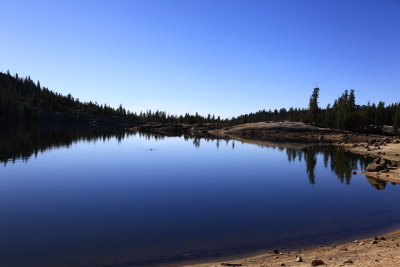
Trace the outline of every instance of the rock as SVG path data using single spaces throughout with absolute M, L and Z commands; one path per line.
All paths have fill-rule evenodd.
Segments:
M 275 249 L 273 249 L 272 252 L 276 254 L 279 254 L 279 250 Z
M 345 261 L 344 260 L 344 264 L 353 264 L 354 263 L 351 259 L 349 259 Z
M 369 243 L 371 244 L 377 244 L 379 243 L 375 240 L 374 240 Z
M 303 261 L 302 257 L 298 256 L 296 258 L 296 262 L 303 262 Z
M 358 243 L 360 241 L 356 240 L 355 239 L 354 243 Z
M 386 240 L 386 237 L 382 236 L 381 235 L 380 240 Z
M 360 242 L 359 245 L 364 245 L 364 243 L 362 242 Z
M 281 263 L 280 266 L 285 266 L 285 264 L 283 263 Z
M 382 158 L 377 158 L 367 166 L 366 170 L 369 172 L 377 172 L 386 169 L 388 164 L 391 164 L 391 162 Z
M 322 265 L 325 263 L 321 260 L 318 259 L 314 260 L 311 262 L 311 266 L 317 266 Z
M 378 140 L 376 139 L 372 139 L 370 140 L 369 140 L 368 144 L 371 145 L 372 145 Z

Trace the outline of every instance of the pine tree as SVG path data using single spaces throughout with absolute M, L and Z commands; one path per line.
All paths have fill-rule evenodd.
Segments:
M 319 115 L 318 99 L 319 95 L 319 90 L 321 90 L 317 87 L 315 88 L 314 89 L 312 95 L 310 98 L 309 104 L 308 117 L 309 121 L 314 125 L 317 125 L 319 121 L 318 119 Z
M 375 122 L 376 126 L 381 130 L 384 124 L 385 112 L 385 105 L 383 101 L 379 102 L 376 110 L 375 117 Z

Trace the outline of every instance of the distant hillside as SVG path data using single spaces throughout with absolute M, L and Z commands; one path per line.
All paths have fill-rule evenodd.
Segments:
M 15 121 L 50 121 L 82 123 L 93 122 L 97 124 L 134 123 L 154 122 L 163 123 L 185 123 L 189 124 L 209 122 L 221 122 L 221 118 L 209 115 L 204 117 L 196 113 L 195 115 L 186 114 L 181 116 L 169 115 L 163 111 L 153 111 L 149 110 L 145 112 L 135 113 L 126 110 L 121 105 L 117 108 L 113 108 L 105 104 L 101 105 L 91 102 L 83 102 L 69 94 L 67 96 L 51 91 L 45 87 L 41 87 L 40 82 L 33 82 L 30 77 L 20 78 L 17 74 L 14 76 L 8 73 L 4 73 L 0 72 L 0 121 L 6 122 Z
M 86 122 L 91 120 L 117 116 L 124 119 L 129 119 L 129 114 L 126 113 L 125 109 L 121 107 L 117 109 L 108 106 L 90 102 L 82 102 L 69 95 L 65 96 L 54 92 L 40 85 L 40 82 L 35 83 L 28 77 L 19 79 L 18 75 L 13 76 L 9 74 L 0 73 L 0 120 L 4 121 L 15 120 L 58 120 L 63 121 Z

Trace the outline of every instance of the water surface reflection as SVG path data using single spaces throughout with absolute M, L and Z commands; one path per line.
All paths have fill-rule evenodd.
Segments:
M 292 143 L 270 143 L 266 146 L 258 146 L 230 140 L 166 137 L 157 135 L 137 134 L 112 128 L 82 127 L 71 128 L 42 126 L 16 126 L 0 131 L 0 160 L 5 165 L 0 171 L 0 266 L 117 266 L 162 265 L 172 262 L 179 266 L 179 261 L 229 256 L 277 247 L 281 249 L 334 243 L 386 231 L 399 226 L 400 216 L 400 198 L 397 187 L 359 174 L 369 161 L 365 158 L 338 150 L 334 147 Z

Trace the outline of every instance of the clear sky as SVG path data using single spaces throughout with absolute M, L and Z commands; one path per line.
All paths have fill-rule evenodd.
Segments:
M 158 109 L 174 114 L 189 112 L 209 113 L 228 117 L 263 109 L 302 107 L 306 107 L 313 88 L 317 82 L 320 88 L 320 105 L 324 106 L 335 99 L 346 89 L 355 89 L 358 103 L 376 102 L 382 100 L 388 103 L 400 101 L 400 0 L 216 0 L 188 0 L 76 1 L 38 1 L 0 0 L 0 69 L 24 76 L 28 75 L 50 89 L 65 94 L 69 93 L 83 100 L 91 100 L 116 106 L 121 104 L 134 111 Z

